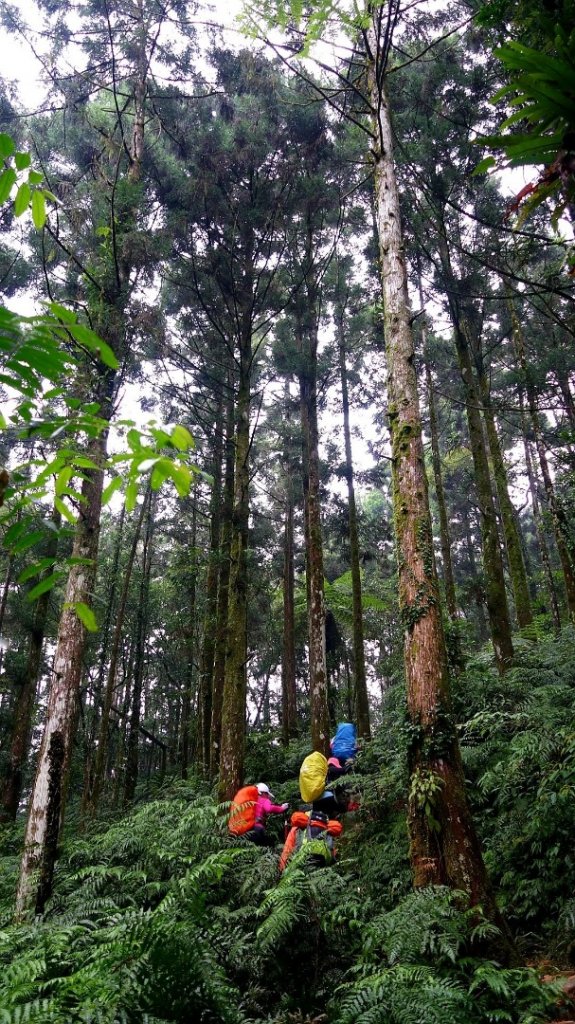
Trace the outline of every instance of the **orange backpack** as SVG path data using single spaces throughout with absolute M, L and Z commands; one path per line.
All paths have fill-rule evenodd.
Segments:
M 256 820 L 256 806 L 259 794 L 256 785 L 242 787 L 236 794 L 233 799 L 231 805 L 228 823 L 228 828 L 231 834 L 237 836 L 243 835 L 254 828 Z

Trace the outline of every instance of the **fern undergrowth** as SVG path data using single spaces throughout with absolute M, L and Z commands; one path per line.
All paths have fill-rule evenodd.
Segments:
M 405 816 L 407 730 L 402 690 L 399 686 L 388 691 L 380 729 L 358 758 L 356 774 L 348 780 L 361 797 L 361 810 L 348 816 L 335 867 L 311 871 L 303 850 L 279 876 L 280 835 L 275 849 L 262 849 L 228 836 L 223 812 L 196 782 L 172 782 L 152 800 L 111 823 L 101 822 L 79 836 L 70 827 L 57 868 L 54 893 L 44 916 L 28 924 L 11 924 L 22 826 L 5 829 L 0 842 L 0 1024 L 192 1024 L 309 1024 L 322 1015 L 331 1024 L 542 1024 L 557 1015 L 557 991 L 532 968 L 507 970 L 484 956 L 492 926 L 455 894 L 441 888 L 411 892 Z M 558 637 L 519 641 L 517 665 L 502 680 L 483 656 L 470 663 L 456 686 L 455 705 L 470 796 L 491 873 L 520 949 L 531 959 L 569 968 L 575 948 L 575 814 L 575 734 L 571 723 L 575 692 L 575 634 L 568 628 Z M 250 742 L 247 771 L 270 782 L 277 797 L 296 803 L 297 767 L 305 750 L 300 741 L 285 754 L 268 739 Z

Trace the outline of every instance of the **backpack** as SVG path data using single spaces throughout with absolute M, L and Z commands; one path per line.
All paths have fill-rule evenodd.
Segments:
M 256 806 L 258 799 L 259 793 L 256 785 L 242 787 L 236 794 L 231 804 L 228 823 L 229 832 L 233 835 L 238 836 L 242 835 L 250 831 L 255 827 L 256 819 Z
M 335 857 L 335 850 L 333 836 L 329 833 L 327 815 L 312 812 L 307 825 L 304 829 L 298 829 L 295 839 L 295 851 L 310 844 L 310 864 L 311 868 L 326 866 L 332 863 Z
M 324 755 L 316 751 L 306 757 L 301 766 L 299 777 L 299 783 L 302 800 L 306 803 L 311 803 L 318 798 L 324 792 L 328 766 L 327 760 Z
M 356 727 L 351 723 L 340 723 L 337 727 L 336 733 L 331 743 L 331 749 L 333 756 L 341 760 L 353 759 L 356 755 L 357 751 L 356 734 Z

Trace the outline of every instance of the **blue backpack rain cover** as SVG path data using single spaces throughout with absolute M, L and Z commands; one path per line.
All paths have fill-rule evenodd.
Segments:
M 340 723 L 337 727 L 336 733 L 331 745 L 332 754 L 339 759 L 344 759 L 354 758 L 357 752 L 356 733 L 355 725 L 351 723 Z

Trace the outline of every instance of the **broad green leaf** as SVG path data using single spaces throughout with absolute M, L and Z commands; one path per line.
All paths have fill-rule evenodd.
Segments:
M 40 184 L 43 180 L 43 174 L 40 172 L 34 170 L 30 170 L 28 176 L 28 181 L 31 186 Z
M 164 430 L 159 428 L 151 427 L 150 432 L 151 435 L 156 442 L 157 445 L 161 447 L 173 444 L 171 435 Z
M 75 525 L 76 523 L 76 518 L 73 513 L 63 500 L 58 497 L 54 497 L 54 503 L 56 508 L 65 519 L 69 522 Z
M 0 410 L 0 430 L 3 430 L 7 428 L 7 421 L 6 421 L 4 416 Z
M 488 170 L 496 165 L 496 161 L 494 157 L 489 156 L 482 159 L 473 170 L 472 175 L 475 176 L 485 174 Z
M 57 303 L 53 302 L 48 303 L 48 307 L 53 316 L 60 319 L 66 324 L 75 322 L 75 315 L 72 311 Z
M 57 570 L 49 576 L 42 580 L 33 588 L 29 592 L 26 596 L 27 601 L 33 601 L 44 593 L 53 588 L 64 575 L 63 570 Z
M 138 493 L 138 485 L 136 481 L 132 480 L 127 484 L 125 504 L 128 512 L 132 512 L 134 509 L 136 504 Z
M 34 225 L 37 230 L 41 230 L 44 226 L 46 222 L 47 216 L 45 198 L 42 192 L 38 190 L 35 190 L 32 195 L 32 217 Z
M 55 491 L 56 495 L 61 496 L 66 489 L 69 482 L 73 474 L 73 467 L 67 466 L 60 471 L 56 479 L 55 486 Z
M 189 430 L 183 425 L 176 425 L 173 430 L 171 436 L 171 440 L 174 446 L 180 450 L 184 451 L 195 448 L 195 446 L 193 437 Z
M 15 145 L 13 139 L 5 133 L 0 133 L 0 158 L 6 159 L 13 155 L 15 151 Z
M 135 429 L 130 429 L 127 434 L 128 443 L 133 450 L 139 450 L 143 448 L 142 442 L 141 435 L 139 431 Z
M 9 167 L 0 176 L 0 203 L 4 203 L 9 197 L 11 190 L 17 179 L 17 175 L 13 168 Z
M 14 159 L 15 165 L 18 171 L 21 171 L 29 167 L 31 163 L 31 158 L 29 153 L 23 152 L 16 152 L 14 155 Z
M 102 496 L 102 504 L 105 506 L 109 501 L 114 493 L 121 489 L 122 485 L 122 478 L 116 475 L 104 489 Z
M 22 583 L 32 578 L 53 565 L 55 561 L 55 557 L 47 557 L 40 560 L 29 566 L 21 572 L 17 579 L 17 583 Z
M 165 481 L 167 479 L 172 476 L 172 464 L 171 460 L 163 458 L 157 462 L 152 471 L 150 482 L 151 488 L 155 491 L 159 489 Z
M 42 540 L 45 536 L 43 531 L 34 531 L 21 538 L 13 545 L 12 549 L 15 554 L 20 554 L 27 550 Z
M 106 365 L 113 369 L 118 369 L 119 363 L 110 346 L 93 331 L 81 324 L 75 323 L 68 325 L 68 329 L 74 338 L 74 339 L 91 351 Z
M 186 465 L 178 466 L 172 462 L 172 471 L 171 475 L 177 490 L 179 497 L 186 497 L 190 491 L 192 479 L 192 474 L 190 470 Z
M 72 607 L 78 617 L 85 627 L 90 632 L 96 632 L 98 629 L 96 618 L 92 609 L 83 602 L 76 602 L 67 606 Z
M 30 520 L 26 518 L 11 525 L 6 532 L 4 539 L 4 543 L 5 547 L 10 548 L 18 539 L 21 535 L 29 529 L 30 525 Z
M 14 202 L 14 212 L 17 217 L 21 216 L 29 207 L 31 198 L 31 189 L 29 184 L 25 182 L 18 189 Z

